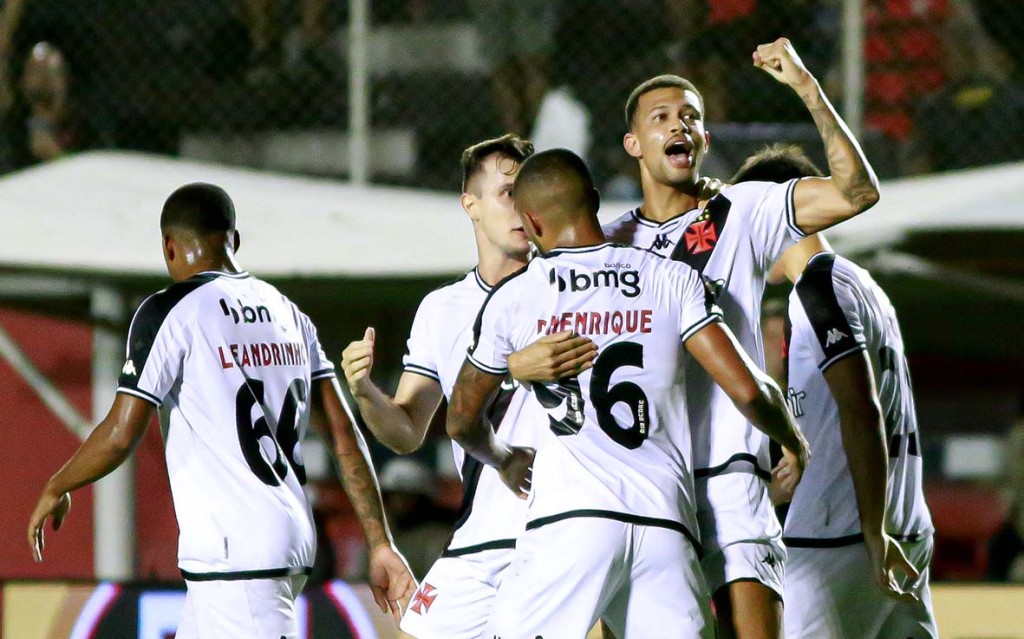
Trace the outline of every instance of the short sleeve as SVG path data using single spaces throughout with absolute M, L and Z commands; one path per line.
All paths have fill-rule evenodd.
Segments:
M 499 286 L 491 292 L 481 308 L 474 325 L 473 339 L 468 352 L 468 359 L 475 366 L 485 372 L 497 375 L 505 375 L 508 371 L 507 357 L 514 351 L 508 325 L 507 318 L 514 315 L 511 307 L 514 297 L 510 286 Z
M 704 278 L 694 270 L 679 263 L 679 288 L 678 297 L 680 301 L 679 328 L 681 339 L 684 342 L 709 324 L 722 320 L 722 314 L 715 302 L 716 297 L 712 288 L 713 284 Z
M 756 182 L 744 183 L 733 187 L 737 197 L 750 198 L 753 204 L 748 222 L 755 252 L 757 252 L 762 267 L 766 269 L 781 256 L 784 251 L 806 236 L 796 224 L 794 201 L 794 191 L 799 180 L 793 180 L 780 184 L 765 182 Z
M 850 282 L 845 278 L 837 277 L 834 270 L 835 256 L 827 253 L 818 255 L 810 261 L 795 288 L 798 299 L 808 319 L 815 338 L 812 342 L 815 350 L 819 369 L 823 372 L 833 364 L 848 356 L 865 349 L 867 341 L 860 311 L 861 305 Z
M 432 345 L 436 343 L 436 339 L 432 339 L 430 328 L 432 320 L 431 313 L 430 297 L 428 296 L 421 303 L 415 315 L 409 337 L 407 341 L 407 352 L 403 359 L 403 366 L 405 371 L 424 376 L 440 382 L 436 352 Z
M 126 360 L 119 376 L 117 391 L 138 397 L 159 407 L 180 375 L 183 363 L 191 342 L 192 324 L 181 308 L 175 305 L 176 300 L 165 291 L 147 298 L 138 309 L 130 325 L 126 353 Z
M 329 360 L 318 338 L 318 332 L 315 326 L 308 316 L 301 314 L 301 318 L 303 331 L 309 350 L 309 358 L 311 377 L 311 381 L 336 377 L 334 364 Z

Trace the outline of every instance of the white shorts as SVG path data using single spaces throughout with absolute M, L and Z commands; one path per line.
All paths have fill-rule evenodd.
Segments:
M 306 575 L 262 579 L 206 581 L 186 581 L 187 591 L 181 621 L 176 635 L 177 639 L 297 639 L 299 635 L 295 606 L 295 601 L 306 581 Z
M 769 498 L 765 482 L 748 470 L 738 470 L 695 481 L 700 538 L 704 554 L 702 565 L 708 585 L 713 594 L 725 585 L 738 580 L 750 580 L 762 583 L 782 596 L 782 565 L 786 556 L 781 539 L 782 530 Z
M 426 574 L 402 619 L 400 626 L 402 631 L 419 639 L 479 639 L 488 625 L 500 582 L 514 558 L 515 549 L 486 550 L 463 556 L 439 558 Z
M 489 639 L 583 638 L 600 617 L 618 639 L 665 636 L 666 629 L 671 629 L 672 636 L 692 638 L 714 636 L 709 598 L 692 542 L 681 532 L 657 526 L 634 524 L 601 517 L 581 517 L 560 520 L 525 532 L 518 541 L 516 558 L 499 592 L 491 624 L 485 636 Z
M 925 639 L 938 637 L 928 583 L 928 575 L 932 552 L 931 536 L 920 541 L 900 543 L 910 562 L 921 571 L 923 586 L 918 594 L 922 600 L 915 603 L 904 603 L 886 597 L 875 581 L 865 543 L 860 543 L 832 548 L 814 548 L 790 547 L 786 583 L 787 598 L 784 613 L 786 636 L 791 639 L 830 637 L 836 639 Z

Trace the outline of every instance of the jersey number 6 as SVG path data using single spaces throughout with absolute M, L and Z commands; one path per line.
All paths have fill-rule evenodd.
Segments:
M 296 378 L 288 386 L 277 421 L 276 436 L 268 424 L 266 416 L 268 412 L 264 402 L 264 381 L 249 378 L 240 388 L 236 396 L 236 422 L 239 441 L 243 455 L 249 467 L 262 482 L 271 486 L 279 486 L 282 479 L 287 476 L 289 465 L 293 468 L 300 485 L 306 484 L 306 474 L 304 466 L 297 460 L 299 416 L 307 400 L 306 385 L 304 379 Z M 261 444 L 261 438 L 268 438 L 274 449 L 274 460 L 268 464 L 265 448 Z M 253 421 L 252 408 L 260 406 L 260 416 Z

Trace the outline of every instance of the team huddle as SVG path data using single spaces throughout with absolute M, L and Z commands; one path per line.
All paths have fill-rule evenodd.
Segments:
M 126 359 L 112 411 L 46 487 L 29 524 L 28 540 L 40 560 L 46 519 L 57 529 L 70 508 L 69 492 L 109 473 L 128 456 L 159 406 L 167 412 L 166 454 L 179 532 L 179 565 L 189 588 L 178 637 L 297 637 L 294 601 L 311 569 L 316 544 L 299 443 L 310 425 L 326 435 L 370 547 L 370 584 L 379 607 L 399 621 L 403 637 L 422 639 L 584 638 L 597 623 L 605 637 L 761 637 L 922 639 L 937 636 L 928 586 L 932 525 L 922 492 L 920 445 L 902 338 L 891 304 L 866 271 L 834 253 L 819 232 L 869 209 L 879 199 L 877 180 L 862 151 L 786 39 L 758 47 L 753 64 L 793 89 L 808 107 L 826 147 L 828 178 L 795 149 L 771 149 L 751 157 L 727 185 L 698 175 L 712 138 L 704 129 L 704 103 L 698 89 L 679 76 L 657 76 L 637 86 L 626 103 L 625 151 L 639 163 L 644 203 L 602 227 L 597 217 L 600 198 L 585 162 L 568 150 L 542 151 L 512 133 L 471 146 L 462 155 L 462 207 L 473 225 L 479 263 L 471 272 L 425 296 L 416 313 L 397 391 L 390 397 L 372 383 L 375 330 L 345 348 L 340 364 L 363 420 L 374 437 L 399 454 L 417 450 L 442 402 L 465 492 L 461 512 L 447 548 L 418 585 L 391 540 L 367 449 L 310 319 L 275 289 L 241 270 L 234 258 L 240 242 L 230 197 L 212 184 L 187 184 L 169 197 L 160 216 L 165 262 L 175 284 L 143 301 L 130 326 Z M 767 281 L 792 280 L 784 350 L 788 379 L 781 389 L 765 372 L 760 308 Z M 791 502 L 783 525 L 773 507 Z

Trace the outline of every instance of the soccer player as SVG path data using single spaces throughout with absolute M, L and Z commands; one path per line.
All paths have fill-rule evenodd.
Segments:
M 824 637 L 838 638 L 923 639 L 937 636 L 928 583 L 933 527 L 922 489 L 922 460 L 910 380 L 899 325 L 891 303 L 866 270 L 835 254 L 823 236 L 815 233 L 787 250 L 772 271 L 780 270 L 795 285 L 789 299 L 785 346 L 790 406 L 816 453 L 793 497 L 782 538 L 789 550 L 786 579 L 785 635 L 798 639 Z M 820 172 L 798 148 L 770 148 L 749 159 L 732 181 L 759 180 L 782 182 Z
M 380 441 L 399 453 L 410 453 L 421 446 L 432 419 L 442 400 L 449 397 L 471 340 L 473 323 L 484 301 L 499 281 L 527 265 L 530 247 L 521 222 L 512 205 L 511 189 L 520 164 L 533 153 L 532 143 L 510 134 L 468 147 L 462 155 L 463 184 L 462 207 L 473 224 L 479 265 L 461 278 L 430 293 L 422 300 L 413 322 L 402 374 L 393 400 L 369 380 L 374 358 L 374 329 L 367 329 L 364 339 L 348 345 L 342 356 L 343 371 L 368 427 Z M 525 504 L 504 488 L 497 473 L 453 446 L 464 485 L 462 512 L 447 548 L 428 573 L 401 624 L 404 634 L 421 639 L 477 639 L 483 635 L 498 587 L 512 559 L 516 539 L 525 524 Z M 505 441 L 533 448 L 545 431 L 546 418 L 537 406 L 533 408 L 533 423 L 529 423 L 527 395 L 508 380 L 488 410 L 487 419 Z M 552 344 L 580 345 L 578 357 L 593 353 L 593 346 L 567 332 L 554 336 Z M 564 364 L 572 365 L 573 354 Z
M 309 423 L 318 425 L 335 453 L 344 484 L 370 545 L 370 582 L 377 604 L 397 617 L 417 586 L 405 563 L 392 544 L 374 474 L 363 439 L 347 416 L 331 363 L 325 357 L 310 319 L 273 287 L 241 270 L 234 257 L 239 245 L 233 202 L 220 187 L 196 182 L 177 189 L 164 203 L 160 221 L 165 263 L 174 284 L 144 300 L 131 322 L 125 362 L 112 408 L 70 460 L 49 480 L 28 524 L 28 540 L 37 560 L 42 560 L 44 523 L 52 516 L 54 531 L 59 529 L 70 508 L 70 492 L 95 481 L 117 468 L 137 445 L 158 406 L 168 410 L 165 451 L 179 533 L 178 560 L 188 591 L 178 637 L 278 638 L 298 636 L 294 602 L 313 566 L 316 539 L 310 506 L 302 489 L 307 479 L 299 446 Z
M 605 234 L 614 241 L 643 248 L 691 265 L 714 287 L 725 321 L 757 366 L 764 365 L 759 312 L 767 270 L 784 250 L 807 234 L 832 226 L 869 208 L 878 200 L 877 180 L 861 149 L 787 39 L 759 46 L 753 54 L 753 64 L 793 90 L 807 106 L 825 145 L 831 177 L 809 178 L 784 184 L 747 183 L 728 187 L 705 204 L 698 199 L 699 170 L 712 139 L 703 126 L 704 104 L 698 89 L 679 76 L 658 76 L 639 85 L 627 99 L 625 150 L 639 162 L 644 199 L 641 206 L 605 226 Z M 694 365 L 686 374 L 691 423 L 696 437 L 694 446 L 701 542 L 706 550 L 702 564 L 715 599 L 719 628 L 724 637 L 747 639 L 781 636 L 784 550 L 780 528 L 765 489 L 771 470 L 765 439 L 700 368 Z M 520 381 L 537 378 L 535 371 L 543 366 L 540 348 L 536 353 L 520 353 L 511 362 L 512 375 Z
M 720 384 L 741 413 L 793 452 L 786 457 L 794 477 L 798 476 L 807 450 L 776 385 L 749 362 L 724 326 L 697 271 L 644 250 L 607 243 L 597 219 L 598 196 L 584 162 L 570 151 L 553 149 L 525 160 L 515 181 L 514 201 L 528 235 L 540 252 L 527 267 L 495 287 L 480 311 L 467 361 L 462 365 L 448 410 L 447 431 L 470 455 L 497 469 L 505 483 L 522 497 L 531 489 L 526 532 L 517 540 L 515 564 L 500 591 L 488 638 L 583 637 L 599 617 L 617 637 L 713 636 L 709 598 L 698 562 L 694 491 L 682 363 L 686 351 Z M 593 367 L 574 377 L 530 387 L 538 402 L 546 408 L 553 437 L 544 441 L 533 461 L 531 452 L 500 441 L 482 420 L 488 399 L 506 377 L 508 355 L 542 335 L 571 329 L 590 338 L 600 349 Z

